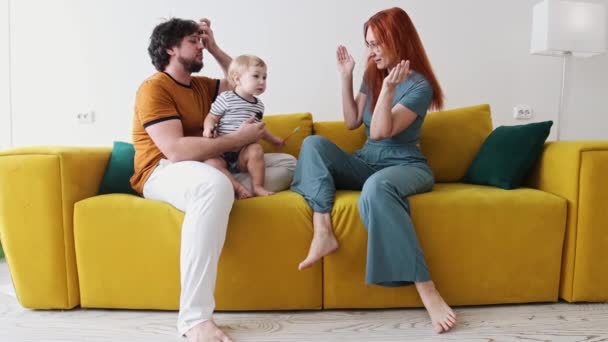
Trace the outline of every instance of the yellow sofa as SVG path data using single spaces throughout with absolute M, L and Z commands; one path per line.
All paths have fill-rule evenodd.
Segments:
M 608 301 L 608 177 L 608 142 L 570 142 L 548 143 L 527 187 L 510 191 L 460 182 L 492 126 L 489 105 L 482 105 L 428 114 L 422 130 L 421 145 L 437 178 L 433 192 L 411 196 L 412 217 L 433 278 L 450 305 L 467 305 L 556 301 L 559 296 L 569 301 Z M 167 204 L 124 194 L 96 195 L 111 152 L 110 148 L 28 147 L 0 152 L 0 234 L 19 302 L 30 309 L 68 309 L 79 305 L 83 307 L 174 310 L 178 308 L 180 228 L 183 214 Z M 264 310 L 342 308 L 383 308 L 421 306 L 414 287 L 388 288 L 364 285 L 366 234 L 358 215 L 356 191 L 338 191 L 332 218 L 341 249 L 306 271 L 298 272 L 297 265 L 306 255 L 312 234 L 311 211 L 301 197 L 289 190 L 267 197 L 236 201 L 231 215 L 226 243 L 220 262 L 216 293 L 217 310 Z M 360 147 L 365 139 L 363 129 L 349 131 L 339 122 L 313 122 L 310 113 L 268 116 L 267 124 L 276 134 L 285 136 L 296 127 L 301 128 L 289 142 L 285 150 L 297 157 L 302 139 L 311 134 L 323 135 L 350 152 Z

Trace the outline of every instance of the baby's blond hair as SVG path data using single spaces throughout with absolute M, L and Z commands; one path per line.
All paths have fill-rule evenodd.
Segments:
M 257 66 L 262 67 L 266 67 L 265 62 L 260 58 L 254 55 L 240 55 L 232 60 L 228 70 L 228 79 L 234 88 L 236 81 L 236 77 L 242 75 L 249 67 L 253 67 Z

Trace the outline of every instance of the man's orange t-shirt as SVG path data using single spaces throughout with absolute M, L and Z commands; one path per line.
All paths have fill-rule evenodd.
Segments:
M 144 184 L 161 159 L 165 157 L 148 134 L 144 128 L 163 121 L 176 119 L 181 120 L 184 136 L 202 136 L 202 131 L 204 120 L 219 90 L 219 80 L 205 77 L 192 77 L 190 85 L 181 84 L 172 78 L 168 73 L 158 72 L 143 82 L 138 91 L 136 97 L 133 122 L 133 141 L 135 150 L 134 167 L 134 174 L 130 180 L 132 188 L 142 195 Z

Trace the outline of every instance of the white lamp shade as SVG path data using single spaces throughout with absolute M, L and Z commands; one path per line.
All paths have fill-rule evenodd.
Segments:
M 544 0 L 534 6 L 533 15 L 531 46 L 531 54 L 560 56 L 569 53 L 578 57 L 589 57 L 606 52 L 606 10 L 602 3 L 577 2 L 562 0 Z

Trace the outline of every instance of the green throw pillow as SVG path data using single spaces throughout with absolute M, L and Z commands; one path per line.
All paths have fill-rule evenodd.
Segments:
M 110 159 L 108 163 L 99 189 L 98 194 L 122 193 L 138 195 L 132 188 L 130 184 L 130 179 L 134 172 L 134 156 L 135 152 L 132 144 L 124 142 L 114 142 Z
M 519 187 L 543 150 L 544 144 L 549 134 L 553 121 L 548 121 L 522 125 L 510 126 L 501 126 L 495 129 L 484 141 L 472 164 L 465 175 L 464 182 L 468 183 L 494 186 L 505 189 L 511 189 Z

